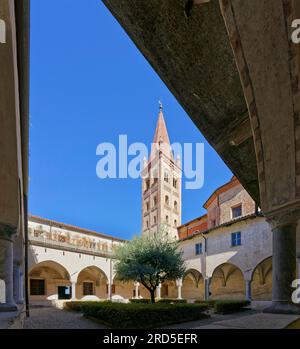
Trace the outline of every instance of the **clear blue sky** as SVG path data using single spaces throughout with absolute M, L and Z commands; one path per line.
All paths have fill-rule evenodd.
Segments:
M 183 223 L 204 213 L 202 206 L 213 190 L 230 179 L 231 173 L 207 142 L 155 72 L 100 0 L 31 0 L 31 65 L 30 156 L 30 186 L 29 213 L 125 238 L 130 238 L 141 231 L 141 180 L 125 179 L 100 180 L 96 176 L 95 168 L 99 159 L 96 155 L 96 146 L 102 142 L 117 143 L 119 134 L 127 134 L 130 142 L 143 142 L 150 145 L 154 134 L 158 110 L 158 99 L 163 100 L 164 112 L 171 142 L 205 142 L 205 186 L 198 190 L 183 190 Z

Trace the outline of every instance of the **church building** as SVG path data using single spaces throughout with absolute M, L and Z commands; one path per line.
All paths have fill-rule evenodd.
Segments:
M 144 167 L 142 173 L 142 234 L 149 236 L 156 234 L 161 229 L 165 226 L 168 233 L 171 237 L 177 238 L 177 227 L 181 225 L 181 165 L 179 155 L 175 160 L 172 150 L 163 113 L 163 108 L 161 103 L 160 106 L 158 119 L 149 159 L 144 159 Z

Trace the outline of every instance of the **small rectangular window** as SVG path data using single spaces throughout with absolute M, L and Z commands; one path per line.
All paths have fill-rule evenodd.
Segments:
M 238 205 L 240 206 L 234 207 L 232 209 L 232 216 L 233 220 L 235 218 L 241 217 L 242 215 L 242 205 Z
M 202 254 L 202 243 L 199 243 L 195 244 L 195 254 L 198 255 Z
M 168 183 L 169 181 L 169 177 L 167 172 L 164 172 L 164 181 Z
M 242 245 L 241 244 L 241 232 L 235 232 L 237 233 L 232 233 L 231 236 L 231 246 L 233 247 Z
M 45 280 L 37 279 L 30 279 L 30 295 L 40 296 L 45 295 Z
M 93 283 L 89 282 L 84 282 L 83 285 L 83 295 L 85 296 L 90 295 L 94 295 L 93 288 Z

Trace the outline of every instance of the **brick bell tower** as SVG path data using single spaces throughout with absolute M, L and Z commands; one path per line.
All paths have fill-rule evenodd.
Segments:
M 172 151 L 164 117 L 162 104 L 160 104 L 157 124 L 153 142 L 151 146 L 151 153 L 149 159 L 144 158 L 144 166 L 142 172 L 142 236 L 155 235 L 163 225 L 170 237 L 178 238 L 177 227 L 181 225 L 181 162 L 179 156 L 174 161 L 174 156 Z

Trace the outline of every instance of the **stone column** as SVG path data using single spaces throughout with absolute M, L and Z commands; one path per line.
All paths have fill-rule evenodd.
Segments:
M 24 295 L 25 294 L 24 289 L 24 274 L 22 270 L 21 269 L 20 276 L 20 304 L 24 304 L 25 300 Z
M 76 282 L 74 281 L 72 281 L 72 293 L 71 297 L 72 301 L 75 301 L 76 299 Z
M 134 284 L 135 290 L 135 298 L 138 299 L 139 297 L 139 286 L 140 286 L 139 282 L 135 282 Z
M 245 281 L 246 285 L 246 300 L 250 302 L 252 301 L 251 289 L 251 285 L 252 281 L 251 280 L 247 280 Z
M 181 280 L 177 280 L 176 283 L 178 292 L 178 296 L 177 299 L 182 299 L 182 280 L 180 279 Z
M 107 299 L 110 300 L 112 299 L 112 285 L 109 281 L 107 284 L 108 292 Z
M 273 235 L 273 244 L 272 273 L 273 277 L 272 292 L 272 306 L 264 310 L 266 312 L 270 313 L 293 314 L 300 314 L 300 307 L 292 302 L 292 294 L 294 290 L 292 287 L 292 282 L 297 279 L 296 266 L 296 230 L 298 215 L 294 215 L 292 209 L 290 211 L 284 214 L 279 214 L 271 219 L 267 217 L 268 222 L 271 224 Z
M 14 299 L 17 305 L 18 304 L 23 304 L 24 301 L 22 295 L 22 289 L 23 285 L 22 281 L 21 268 L 19 263 L 15 261 L 13 265 L 13 289 Z
M 161 298 L 161 285 L 160 283 L 156 290 L 156 296 L 157 298 Z
M 210 296 L 210 289 L 211 277 L 207 277 L 207 279 L 206 277 L 204 281 L 205 287 L 205 295 L 204 297 L 206 301 L 209 300 Z
M 4 281 L 5 285 L 5 303 L 0 303 L 0 312 L 11 311 L 16 311 L 17 307 L 14 301 L 13 292 L 13 242 L 11 236 L 6 233 L 5 231 L 3 232 L 0 231 L 0 279 Z

